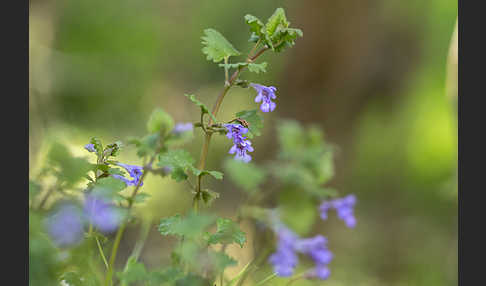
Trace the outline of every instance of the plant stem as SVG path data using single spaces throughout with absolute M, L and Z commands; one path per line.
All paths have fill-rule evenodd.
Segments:
M 270 275 L 258 283 L 254 285 L 256 286 L 259 286 L 264 284 L 270 280 L 277 276 L 277 275 L 278 274 L 274 273 Z
M 105 281 L 105 285 L 108 286 L 112 285 L 113 268 L 116 256 L 121 239 L 122 236 L 125 228 L 126 228 L 126 223 L 123 223 L 117 232 L 114 244 L 110 258 L 108 269 L 108 270 Z
M 109 268 L 107 260 L 105 256 L 102 248 L 99 241 L 97 236 L 95 236 L 95 238 L 98 248 L 100 254 L 107 269 Z
M 112 283 L 113 269 L 120 241 L 127 224 L 125 220 L 120 227 L 117 232 L 109 263 L 105 281 L 105 286 L 110 286 Z M 136 195 L 142 184 L 145 177 L 148 173 L 148 170 L 151 166 L 157 156 L 153 155 L 150 160 L 148 164 L 145 166 L 143 174 L 140 178 L 139 182 L 128 201 L 128 205 L 127 209 L 130 210 L 133 204 Z M 161 148 L 158 149 L 155 154 L 159 153 Z
M 211 113 L 215 117 L 217 116 L 223 100 L 225 96 L 234 83 L 240 73 L 245 67 L 240 67 L 234 72 L 229 80 L 229 85 L 225 86 L 225 87 L 213 106 Z M 199 163 L 198 168 L 200 170 L 204 170 L 205 166 L 212 134 L 207 134 L 206 132 L 204 142 L 201 150 L 201 154 Z M 201 175 L 199 175 L 198 183 L 197 185 L 195 198 L 193 201 L 193 206 L 195 210 L 197 209 L 196 204 L 199 194 L 201 190 Z M 268 47 L 264 47 L 255 55 L 247 58 L 247 62 L 252 62 L 268 49 Z M 210 117 L 208 124 L 209 127 L 213 122 L 212 118 Z

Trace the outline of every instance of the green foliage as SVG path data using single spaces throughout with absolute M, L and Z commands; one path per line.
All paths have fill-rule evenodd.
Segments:
M 224 244 L 237 243 L 242 247 L 246 240 L 245 233 L 241 231 L 238 224 L 229 219 L 223 218 L 217 218 L 217 229 L 216 233 L 209 235 L 208 242 L 210 244 L 215 244 L 220 243 Z
M 107 177 L 99 178 L 94 185 L 99 188 L 102 189 L 106 189 L 110 190 L 114 192 L 118 192 L 121 191 L 126 188 L 126 184 L 122 181 L 111 176 Z
M 91 164 L 83 158 L 79 158 L 73 157 L 65 146 L 59 143 L 54 143 L 51 147 L 49 151 L 48 158 L 50 165 L 56 169 L 55 173 L 60 182 L 66 184 L 66 187 L 70 187 L 77 183 L 84 178 L 86 173 L 91 169 Z
M 116 141 L 115 143 L 107 145 L 103 152 L 104 159 L 105 158 L 107 158 L 111 156 L 116 157 L 118 154 L 123 145 L 120 141 Z
M 249 25 L 250 29 L 251 32 L 258 38 L 264 38 L 265 32 L 264 25 L 262 21 L 253 15 L 248 14 L 244 17 L 247 25 Z
M 213 267 L 213 272 L 214 270 L 217 274 L 218 273 L 222 271 L 227 267 L 236 265 L 238 263 L 234 259 L 222 252 L 218 252 L 210 250 L 208 254 L 211 266 Z
M 170 267 L 159 271 L 151 271 L 148 278 L 149 280 L 149 284 L 152 285 L 157 286 L 161 284 L 162 283 L 172 283 L 179 279 L 183 278 L 184 272 L 179 268 L 174 267 Z
M 165 135 L 169 133 L 173 128 L 175 123 L 172 117 L 162 109 L 160 108 L 156 108 L 152 113 L 148 121 L 147 122 L 147 131 L 150 133 L 159 133 L 163 135 Z
M 212 113 L 209 112 L 209 110 L 205 104 L 198 100 L 195 96 L 196 95 L 188 94 L 183 94 L 187 97 L 194 103 L 198 106 L 200 107 L 202 113 L 205 114 L 209 114 L 215 123 L 216 122 L 217 122 L 216 118 L 214 117 Z
M 207 279 L 197 275 L 192 274 L 188 274 L 188 275 L 183 277 L 183 278 L 176 281 L 175 286 L 211 286 L 211 282 Z
M 334 175 L 332 148 L 324 142 L 322 131 L 313 126 L 305 129 L 295 121 L 281 121 L 277 129 L 280 148 L 278 156 L 279 160 L 270 165 L 270 170 L 280 181 L 286 185 L 292 185 L 304 190 L 320 199 L 335 195 L 334 189 L 323 188 L 322 185 L 328 182 Z
M 217 31 L 213 29 L 205 29 L 204 32 L 205 36 L 202 37 L 202 43 L 204 46 L 202 52 L 207 55 L 207 60 L 211 60 L 216 63 L 222 61 L 222 60 L 231 56 L 236 56 L 240 55 L 240 52 L 236 50 L 233 46 L 222 34 Z
M 203 201 L 206 205 L 207 206 L 211 205 L 212 203 L 215 199 L 219 198 L 219 193 L 212 191 L 208 189 L 204 189 L 202 190 L 201 191 L 201 197 Z
M 166 153 L 160 155 L 159 158 L 158 166 L 163 167 L 168 166 L 172 168 L 171 177 L 179 182 L 188 178 L 186 171 L 190 168 L 192 171 L 193 166 L 192 166 L 195 161 L 187 150 L 178 149 L 176 150 L 170 150 Z
M 94 148 L 96 152 L 97 156 L 101 158 L 101 157 L 103 154 L 103 146 L 100 139 L 96 137 L 92 137 L 90 140 L 90 143 L 94 145 Z
M 196 214 L 191 212 L 184 218 L 178 214 L 174 216 L 167 218 L 161 219 L 159 226 L 159 232 L 163 235 L 172 235 L 183 236 L 193 238 L 201 236 L 205 229 L 211 225 L 215 221 L 215 217 L 213 215 L 205 214 Z
M 29 211 L 29 285 L 33 286 L 50 285 L 57 285 L 57 269 L 59 269 L 61 265 L 57 258 L 58 250 L 53 246 L 51 242 L 42 231 L 42 218 L 37 214 Z
M 247 134 L 249 138 L 253 138 L 255 136 L 259 136 L 261 135 L 261 131 L 263 128 L 263 116 L 258 112 L 258 108 L 253 110 L 246 110 L 238 112 L 235 116 L 248 122 L 249 123 L 248 130 L 249 128 L 249 133 Z
M 137 149 L 137 154 L 139 157 L 143 157 L 151 155 L 156 151 L 157 145 L 160 139 L 160 134 L 158 133 L 152 133 L 154 134 L 149 134 L 145 136 L 140 139 L 136 138 L 130 138 L 128 142 L 135 145 Z
M 234 68 L 232 69 L 237 69 L 248 66 L 248 69 L 250 72 L 259 73 L 261 72 L 264 73 L 266 72 L 267 63 L 266 62 L 258 63 L 251 63 L 243 62 L 240 62 L 236 63 L 229 63 L 227 64 L 223 63 L 218 65 L 221 67 L 223 67 L 229 69 Z
M 256 42 L 260 40 L 261 43 L 266 45 L 276 52 L 281 52 L 287 47 L 293 46 L 297 37 L 302 37 L 303 33 L 300 29 L 290 28 L 290 23 L 286 18 L 284 9 L 280 8 L 277 8 L 274 13 L 270 16 L 265 25 L 256 17 L 252 15 L 245 15 L 245 21 L 250 28 L 251 33 L 250 40 L 252 42 Z
M 267 64 L 266 62 L 263 62 L 258 64 L 256 63 L 249 63 L 248 66 L 248 70 L 251 72 L 257 73 L 257 74 L 261 72 L 264 73 L 266 72 L 266 68 Z
M 139 281 L 143 281 L 148 279 L 148 273 L 144 265 L 144 264 L 137 262 L 136 258 L 134 257 L 130 257 L 127 262 L 126 269 L 122 272 L 117 272 L 117 276 L 120 280 L 123 283 L 127 283 L 128 285 L 133 282 Z
M 224 164 L 225 171 L 228 172 L 229 177 L 237 186 L 241 188 L 245 191 L 251 193 L 255 191 L 260 184 L 264 181 L 266 173 L 265 169 L 262 168 L 251 162 L 247 163 L 232 159 L 227 159 Z

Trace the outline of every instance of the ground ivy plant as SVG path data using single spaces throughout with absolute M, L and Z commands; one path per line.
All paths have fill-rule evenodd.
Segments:
M 256 286 L 266 284 L 276 276 L 287 277 L 289 284 L 298 279 L 327 280 L 331 272 L 329 265 L 333 257 L 326 238 L 320 234 L 309 235 L 318 217 L 325 221 L 333 211 L 351 229 L 357 224 L 353 212 L 356 198 L 353 194 L 338 198 L 336 190 L 324 186 L 333 176 L 333 147 L 325 142 L 321 130 L 315 126 L 305 127 L 293 120 L 278 120 L 276 128 L 279 149 L 276 158 L 261 164 L 256 164 L 249 153 L 258 152 L 259 146 L 252 145 L 252 138 L 261 135 L 265 114 L 276 110 L 277 88 L 261 82 L 250 82 L 244 78 L 244 71 L 259 74 L 266 72 L 268 64 L 257 60 L 266 52 L 280 53 L 293 46 L 298 38 L 303 36 L 302 30 L 291 27 L 282 8 L 277 8 L 265 23 L 255 16 L 247 14 L 244 18 L 250 32 L 249 42 L 253 45 L 248 55 L 244 56 L 216 29 L 205 29 L 202 38 L 202 51 L 208 60 L 217 64 L 224 70 L 224 83 L 220 94 L 210 110 L 200 95 L 184 94 L 200 113 L 199 121 L 194 123 L 175 123 L 171 115 L 161 108 L 154 109 L 146 125 L 147 134 L 140 138 L 129 138 L 125 143 L 136 147 L 139 163 L 119 162 L 117 157 L 125 145 L 118 141 L 106 145 L 100 138 L 92 137 L 83 148 L 92 156 L 92 161 L 72 156 L 66 147 L 57 143 L 52 145 L 45 168 L 29 183 L 30 284 L 52 285 L 241 285 L 250 277 Z M 126 262 L 116 262 L 121 240 L 128 225 L 141 222 L 131 211 L 133 206 L 151 198 L 143 190 L 144 180 L 148 175 L 167 177 L 184 184 L 193 194 L 192 209 L 184 213 L 162 218 L 157 226 L 161 240 L 171 237 L 177 241 L 170 255 L 171 264 L 159 269 L 149 269 L 139 260 L 140 250 L 146 237 L 141 237 Z M 233 189 L 239 189 L 246 196 L 232 218 L 219 217 L 211 211 L 211 203 L 220 197 L 219 193 L 207 188 L 205 182 L 208 176 L 218 180 L 229 179 Z M 238 261 L 226 253 L 227 246 L 233 244 L 244 248 L 249 237 L 239 226 L 243 220 L 251 223 L 256 229 L 254 259 L 245 265 L 240 265 L 241 271 L 232 277 L 224 274 L 225 268 L 238 265 Z M 232 88 L 246 88 L 258 107 L 252 110 L 241 110 L 231 118 L 218 117 L 224 99 Z M 211 151 L 229 153 L 222 165 L 225 171 L 208 169 L 206 165 L 212 136 L 227 136 L 228 149 Z M 198 161 L 182 147 L 192 142 L 194 130 L 199 130 L 204 137 Z M 299 259 L 305 261 L 299 266 Z

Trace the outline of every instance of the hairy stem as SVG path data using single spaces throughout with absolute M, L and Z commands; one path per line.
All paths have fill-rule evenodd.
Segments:
M 229 80 L 229 85 L 225 86 L 225 87 L 213 106 L 211 113 L 215 117 L 217 116 L 223 100 L 225 96 L 229 90 L 233 85 L 235 81 L 238 77 L 240 73 L 245 67 L 244 66 L 238 68 L 232 75 Z M 201 154 L 199 163 L 198 168 L 200 170 L 204 170 L 209 149 L 209 145 L 211 140 L 211 134 L 206 133 L 204 142 L 201 150 Z M 196 190 L 195 200 L 193 200 L 193 207 L 197 212 L 196 201 L 198 200 L 199 194 L 201 190 L 201 175 L 199 175 L 198 182 Z M 268 47 L 264 47 L 258 51 L 255 55 L 247 58 L 247 62 L 252 62 L 267 50 L 268 50 Z M 211 125 L 213 122 L 212 116 L 209 121 L 208 125 Z

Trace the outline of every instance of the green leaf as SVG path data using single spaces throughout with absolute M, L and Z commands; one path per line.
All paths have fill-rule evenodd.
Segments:
M 171 150 L 165 153 L 160 155 L 159 158 L 158 166 L 163 167 L 168 166 L 172 168 L 171 177 L 177 181 L 181 181 L 187 179 L 187 175 L 186 173 L 187 169 L 193 170 L 194 167 L 191 165 L 196 161 L 192 157 L 188 151 L 181 149 Z
M 259 72 L 265 73 L 266 71 L 267 62 L 263 62 L 259 64 L 253 63 L 249 63 L 248 65 L 248 69 L 250 72 L 261 73 Z
M 140 157 L 144 157 L 146 156 L 154 153 L 157 147 L 157 144 L 160 138 L 160 134 L 158 133 L 153 133 L 155 134 L 151 134 L 147 135 L 140 139 L 136 138 L 130 138 L 129 143 L 130 144 L 134 144 L 137 148 L 137 155 Z
M 172 117 L 162 109 L 160 108 L 156 108 L 152 113 L 147 123 L 147 131 L 150 133 L 155 133 L 168 134 L 173 128 L 175 123 Z
M 196 95 L 188 94 L 183 94 L 187 97 L 194 103 L 200 107 L 202 113 L 207 113 L 212 118 L 214 122 L 218 122 L 217 121 L 213 114 L 209 112 L 209 110 L 205 104 L 198 100 L 195 96 Z
M 107 177 L 100 178 L 96 181 L 95 186 L 102 189 L 106 189 L 111 190 L 115 192 L 118 192 L 126 188 L 126 184 L 122 181 L 111 176 Z
M 212 176 L 216 179 L 221 180 L 223 179 L 223 173 L 218 171 L 207 171 L 208 174 Z
M 176 267 L 168 267 L 168 268 L 158 271 L 151 271 L 149 274 L 149 285 L 158 286 L 163 283 L 172 283 L 179 279 L 183 277 L 184 273 L 185 272 L 181 269 Z
M 213 215 L 195 214 L 191 212 L 184 219 L 180 215 L 176 215 L 172 217 L 162 219 L 159 225 L 159 231 L 163 235 L 172 235 L 185 236 L 191 238 L 197 237 L 202 235 L 204 230 L 208 227 L 214 222 L 215 218 Z
M 135 197 L 134 202 L 137 203 L 141 203 L 145 202 L 146 199 L 150 197 L 151 197 L 151 195 L 147 193 L 138 193 Z
M 255 136 L 260 136 L 261 134 L 261 129 L 263 129 L 263 118 L 260 114 L 257 109 L 253 110 L 246 110 L 236 113 L 236 117 L 246 120 L 249 124 L 248 129 L 251 134 L 247 134 L 249 138 L 253 138 Z
M 125 175 L 125 172 L 122 170 L 118 168 L 111 168 L 111 167 L 107 170 L 108 174 L 115 174 L 123 176 Z
M 204 46 L 202 52 L 207 55 L 207 60 L 211 60 L 216 63 L 221 61 L 225 58 L 232 56 L 236 56 L 240 55 L 240 52 L 236 50 L 233 46 L 222 34 L 217 31 L 213 29 L 205 29 L 204 32 L 205 36 L 202 37 L 202 43 Z
M 196 274 L 188 274 L 188 275 L 176 281 L 175 286 L 212 286 L 211 282 L 207 279 L 203 277 L 195 275 Z
M 252 162 L 246 163 L 236 160 L 232 159 L 227 159 L 224 164 L 225 171 L 228 172 L 228 175 L 231 181 L 235 183 L 239 187 L 248 192 L 252 192 L 264 181 L 266 174 L 265 170 L 259 167 Z
M 182 218 L 181 214 L 177 214 L 171 217 L 161 219 L 158 229 L 161 234 L 164 235 L 174 235 L 178 234 L 174 232 L 174 226 L 181 222 Z
M 250 29 L 250 31 L 256 35 L 256 36 L 261 37 L 264 35 L 265 31 L 263 22 L 253 15 L 248 14 L 244 17 L 247 25 L 249 25 Z
M 216 233 L 210 235 L 208 241 L 209 244 L 215 244 L 220 243 L 224 244 L 237 243 L 242 247 L 246 240 L 245 233 L 240 230 L 239 225 L 234 222 L 230 219 L 222 218 L 218 218 L 217 223 L 217 229 Z
M 111 156 L 115 157 L 116 156 L 120 153 L 119 152 L 123 145 L 120 141 L 115 142 L 115 143 L 107 145 L 103 152 L 105 158 L 107 158 Z
M 148 275 L 147 271 L 145 267 L 142 263 L 138 262 L 137 262 L 135 257 L 130 257 L 127 262 L 127 266 L 123 272 L 117 272 L 117 277 L 123 282 L 129 284 L 133 282 L 139 281 L 143 281 L 148 279 Z
M 50 165 L 59 169 L 59 172 L 57 172 L 57 177 L 61 182 L 65 182 L 67 187 L 71 187 L 82 179 L 84 179 L 86 174 L 92 169 L 92 165 L 86 159 L 73 157 L 66 147 L 59 143 L 54 143 L 51 147 L 48 154 L 48 158 Z
M 222 63 L 217 65 L 220 67 L 226 68 L 228 69 L 232 69 L 230 68 L 236 69 L 242 67 L 244 67 L 248 65 L 248 63 L 244 62 L 240 62 L 236 63 L 227 63 L 229 64 Z
M 92 137 L 90 140 L 90 143 L 94 145 L 94 149 L 96 150 L 96 154 L 99 156 L 101 156 L 103 152 L 103 146 L 101 142 L 101 140 L 96 137 Z
M 208 189 L 205 189 L 201 191 L 201 196 L 204 202 L 207 206 L 211 205 L 214 200 L 218 198 L 219 198 L 219 193 L 212 191 Z
M 276 32 L 278 28 L 286 28 L 290 25 L 286 18 L 284 9 L 282 8 L 277 8 L 272 15 L 267 21 L 266 25 L 265 26 L 265 32 L 267 36 L 271 39 L 274 38 Z
M 216 273 L 219 273 L 229 266 L 233 266 L 237 265 L 237 261 L 230 257 L 224 253 L 223 252 L 209 251 L 209 258 L 212 266 Z

